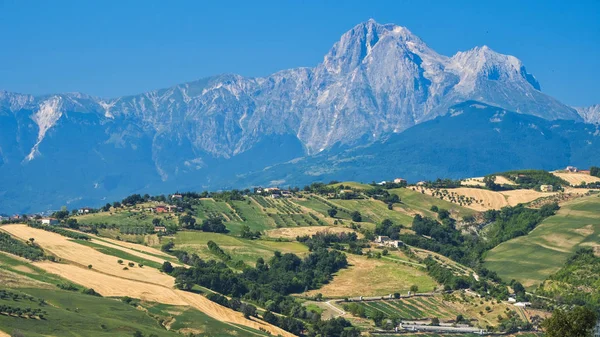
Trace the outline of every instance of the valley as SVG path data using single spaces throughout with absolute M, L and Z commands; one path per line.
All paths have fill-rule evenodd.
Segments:
M 590 248 L 599 255 L 600 186 L 595 186 L 595 178 L 584 173 L 551 173 L 533 170 L 498 173 L 474 179 L 426 181 L 407 186 L 405 181 L 368 184 L 349 182 L 314 183 L 301 189 L 257 188 L 253 190 L 171 194 L 155 196 L 134 195 L 102 207 L 56 211 L 57 224 L 45 225 L 37 218 L 4 221 L 0 228 L 0 257 L 2 289 L 43 299 L 52 305 L 31 306 L 45 311 L 44 319 L 0 312 L 0 331 L 11 333 L 18 330 L 32 336 L 57 335 L 74 328 L 106 335 L 130 336 L 138 331 L 145 336 L 168 336 L 180 334 L 232 336 L 297 335 L 315 336 L 322 329 L 332 329 L 347 336 L 393 334 L 398 326 L 414 324 L 455 328 L 523 336 L 541 336 L 539 325 L 553 307 L 569 305 L 547 297 L 549 287 L 538 289 L 538 285 L 553 277 L 579 248 Z M 561 184 L 561 188 L 551 192 L 538 191 L 546 183 Z M 572 183 L 584 177 L 590 184 L 583 186 Z M 0 299 L 1 305 L 14 305 L 13 301 Z M 104 308 L 119 307 L 109 316 Z M 519 306 L 514 303 L 527 301 L 535 304 Z M 468 336 L 463 331 L 450 336 Z M 103 315 L 99 322 L 92 315 Z

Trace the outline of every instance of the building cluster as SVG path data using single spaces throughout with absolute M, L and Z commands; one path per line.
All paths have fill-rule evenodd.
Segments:
M 288 198 L 293 196 L 292 192 L 288 190 L 283 190 L 277 187 L 273 187 L 267 188 L 258 187 L 256 188 L 255 189 L 255 193 L 263 195 L 268 196 L 275 199 L 280 198 Z
M 393 240 L 387 236 L 377 236 L 375 240 L 375 243 L 379 244 L 379 246 L 386 247 L 398 248 L 402 246 L 403 246 L 403 242 L 399 240 Z

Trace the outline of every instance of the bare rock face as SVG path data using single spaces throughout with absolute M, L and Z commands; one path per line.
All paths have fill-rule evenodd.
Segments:
M 596 104 L 588 107 L 575 107 L 576 110 L 586 123 L 589 123 L 596 124 L 600 123 L 600 104 Z
M 485 45 L 448 57 L 437 53 L 406 28 L 391 24 L 381 24 L 370 20 L 356 26 L 342 36 L 325 56 L 323 62 L 314 67 L 284 70 L 263 78 L 249 78 L 229 74 L 216 76 L 137 95 L 106 99 L 75 93 L 49 95 L 37 97 L 0 91 L 0 168 L 10 166 L 13 171 L 27 164 L 33 170 L 36 161 L 51 158 L 59 151 L 69 151 L 83 143 L 68 137 L 78 133 L 94 148 L 88 149 L 102 163 L 106 163 L 105 171 L 112 167 L 108 160 L 117 151 L 128 149 L 141 162 L 164 182 L 186 172 L 203 170 L 227 160 L 251 153 L 255 160 L 268 166 L 278 153 L 293 156 L 315 154 L 338 145 L 349 147 L 368 144 L 392 133 L 399 133 L 415 125 L 447 113 L 449 107 L 461 102 L 472 100 L 547 119 L 598 120 L 598 110 L 575 110 L 542 93 L 539 84 L 516 57 L 496 53 Z M 93 162 L 76 161 L 78 166 L 66 169 L 90 170 L 85 184 L 95 186 L 102 174 L 86 167 Z M 266 151 L 265 144 L 272 146 L 283 139 L 293 145 L 294 151 L 281 147 Z M 269 152 L 266 159 L 255 157 L 262 152 Z

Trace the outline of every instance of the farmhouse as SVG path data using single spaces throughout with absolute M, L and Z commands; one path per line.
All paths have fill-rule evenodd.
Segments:
M 283 190 L 285 191 L 281 191 L 281 196 L 285 198 L 288 198 L 292 196 L 292 193 L 289 191 Z
M 53 218 L 42 218 L 41 221 L 42 224 L 49 225 L 58 225 L 59 223 L 59 221 L 57 219 Z
M 175 194 L 171 196 L 171 199 L 174 200 L 182 200 L 183 198 L 184 197 L 180 194 Z
M 390 239 L 388 236 L 377 236 L 377 238 L 375 240 L 376 243 L 380 243 L 380 244 L 391 240 Z
M 78 209 L 78 214 L 87 214 L 91 212 L 91 209 L 87 207 L 82 208 Z
M 281 198 L 282 195 L 278 193 L 272 193 L 270 196 L 275 199 L 277 198 Z
M 540 187 L 540 191 L 545 192 L 552 192 L 553 190 L 553 186 L 551 185 L 541 185 Z
M 397 184 L 404 183 L 406 182 L 406 180 L 402 178 L 395 178 L 393 182 Z
M 265 188 L 263 191 L 266 193 L 279 193 L 280 191 L 281 190 L 277 187 L 274 187 L 270 188 Z
M 565 170 L 569 172 L 576 173 L 574 172 L 578 172 L 578 171 L 577 167 L 571 166 L 567 166 Z
M 154 229 L 157 232 L 164 232 L 162 233 L 166 232 L 166 227 L 162 226 L 155 226 Z
M 172 212 L 178 210 L 177 206 L 169 205 L 159 205 L 155 207 L 155 212 L 158 213 L 167 213 Z
M 402 246 L 403 242 L 399 240 L 393 240 L 391 239 L 387 236 L 379 236 L 375 239 L 375 243 L 377 243 L 381 246 L 385 246 L 397 248 Z

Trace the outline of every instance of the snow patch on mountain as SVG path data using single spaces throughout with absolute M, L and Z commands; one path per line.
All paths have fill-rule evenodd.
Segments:
M 39 110 L 31 117 L 38 127 L 38 131 L 37 140 L 35 144 L 28 155 L 26 156 L 25 161 L 30 161 L 34 159 L 36 155 L 39 155 L 39 146 L 43 140 L 48 130 L 53 127 L 60 118 L 62 116 L 61 105 L 63 98 L 59 96 L 54 96 L 40 103 Z

